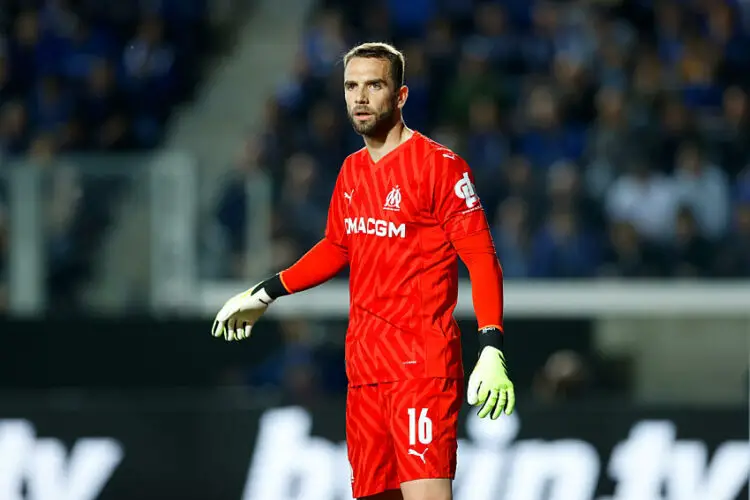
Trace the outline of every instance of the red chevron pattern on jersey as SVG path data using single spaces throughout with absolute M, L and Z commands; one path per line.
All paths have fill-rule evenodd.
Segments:
M 450 242 L 489 228 L 486 216 L 474 189 L 472 172 L 466 162 L 453 152 L 416 131 L 410 138 L 377 162 L 373 162 L 367 150 L 363 148 L 346 159 L 339 174 L 329 209 L 326 238 L 348 254 L 350 269 L 350 313 L 346 344 L 346 366 L 349 383 L 353 386 L 415 378 L 463 378 L 460 333 L 452 314 L 456 304 L 458 287 L 457 254 Z

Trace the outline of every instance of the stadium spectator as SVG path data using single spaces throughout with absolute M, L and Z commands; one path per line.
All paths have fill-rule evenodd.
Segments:
M 712 270 L 715 249 L 707 237 L 702 234 L 698 221 L 692 209 L 687 206 L 683 206 L 678 210 L 675 227 L 675 236 L 672 244 L 668 246 L 669 276 L 683 278 L 703 278 L 709 276 Z
M 528 205 L 524 200 L 518 197 L 511 197 L 502 202 L 498 210 L 492 229 L 492 233 L 498 255 L 502 262 L 504 276 L 510 279 L 529 277 L 529 251 L 530 243 Z
M 717 162 L 726 172 L 730 181 L 734 181 L 747 164 L 747 160 L 750 156 L 750 125 L 748 111 L 748 97 L 746 91 L 738 86 L 731 86 L 724 93 L 722 105 L 722 119 L 718 121 L 713 128 L 708 141 L 716 144 L 717 152 Z
M 602 264 L 598 271 L 599 276 L 609 278 L 652 278 L 666 276 L 665 263 L 658 245 L 642 237 L 632 223 L 625 221 L 613 221 L 609 227 L 603 253 Z
M 588 278 L 595 276 L 600 262 L 600 245 L 596 238 L 588 228 L 582 226 L 581 221 L 573 210 L 566 208 L 550 212 L 547 222 L 538 229 L 533 240 L 530 259 L 530 276 L 537 278 L 554 278 L 565 279 Z
M 317 193 L 326 192 L 320 189 L 321 180 L 321 169 L 313 156 L 302 153 L 298 153 L 290 157 L 286 165 L 285 182 L 281 197 L 280 210 L 283 226 L 296 236 L 295 241 L 299 248 L 311 248 L 319 239 L 324 230 L 326 221 L 326 205 L 321 202 Z M 328 186 L 328 181 L 323 183 Z
M 652 169 L 647 159 L 643 158 L 631 157 L 629 168 L 621 174 L 606 194 L 605 203 L 608 216 L 613 221 L 625 221 L 632 224 L 640 236 L 655 242 L 664 241 L 671 234 L 676 214 L 678 200 L 674 180 Z
M 700 145 L 693 142 L 685 142 L 679 147 L 675 178 L 676 195 L 679 203 L 690 207 L 697 222 L 700 232 L 709 239 L 715 240 L 723 236 L 727 226 L 729 211 L 729 191 L 725 172 L 718 167 L 709 163 Z
M 26 106 L 19 100 L 12 100 L 4 103 L 0 109 L 0 146 L 5 157 L 19 154 L 27 149 L 29 142 L 28 117 Z
M 535 399 L 542 403 L 552 404 L 583 399 L 588 395 L 592 388 L 592 382 L 593 370 L 589 361 L 580 353 L 570 350 L 561 350 L 551 354 L 544 365 L 535 375 L 533 385 Z
M 325 364 L 318 361 L 320 343 L 313 324 L 309 322 L 292 320 L 280 322 L 279 326 L 281 331 L 282 345 L 261 364 L 251 369 L 247 375 L 249 384 L 254 387 L 279 389 L 288 404 L 310 404 L 316 401 L 321 391 L 325 388 L 322 379 L 324 375 L 321 371 L 325 369 Z
M 716 273 L 720 276 L 730 278 L 745 278 L 750 277 L 750 198 L 743 194 L 735 204 L 732 223 L 734 229 L 724 240 L 717 257 L 716 264 Z

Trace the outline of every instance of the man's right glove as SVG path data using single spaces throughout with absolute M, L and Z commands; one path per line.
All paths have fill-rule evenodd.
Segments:
M 480 340 L 481 350 L 479 358 L 470 376 L 467 391 L 467 400 L 470 405 L 481 405 L 478 415 L 481 419 L 491 414 L 491 419 L 496 420 L 504 411 L 506 415 L 512 414 L 515 404 L 515 396 L 513 383 L 509 379 L 504 355 L 501 349 L 489 344 L 501 342 L 502 332 L 494 327 L 483 330 L 480 334 Z
M 226 341 L 241 340 L 249 337 L 253 326 L 265 312 L 270 304 L 279 297 L 289 293 L 284 286 L 278 274 L 273 277 L 258 284 L 249 290 L 238 294 L 229 299 L 217 314 L 212 329 L 213 336 L 218 337 L 224 336 Z

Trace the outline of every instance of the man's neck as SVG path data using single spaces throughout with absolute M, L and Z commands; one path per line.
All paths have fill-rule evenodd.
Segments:
M 404 125 L 403 121 L 400 121 L 390 129 L 386 135 L 382 137 L 364 137 L 365 145 L 373 162 L 378 161 L 411 137 L 414 132 Z

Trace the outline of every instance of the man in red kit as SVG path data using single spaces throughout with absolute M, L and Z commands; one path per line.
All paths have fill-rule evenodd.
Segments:
M 348 455 L 352 470 L 353 496 L 360 499 L 451 500 L 456 464 L 458 414 L 463 401 L 464 376 L 459 328 L 452 315 L 458 296 L 458 257 L 465 263 L 471 276 L 473 305 L 478 322 L 480 355 L 468 381 L 467 402 L 481 406 L 478 416 L 495 418 L 512 412 L 515 403 L 514 388 L 507 375 L 502 347 L 503 291 L 502 273 L 483 209 L 475 191 L 470 167 L 457 154 L 404 125 L 401 112 L 409 94 L 404 82 L 404 60 L 402 54 L 388 44 L 369 43 L 355 47 L 344 58 L 344 89 L 348 115 L 354 128 L 364 139 L 365 147 L 349 156 L 341 167 L 330 204 L 325 237 L 294 265 L 247 291 L 229 299 L 217 316 L 212 333 L 231 341 L 249 337 L 253 325 L 272 302 L 282 296 L 312 288 L 336 276 L 347 264 L 350 268 L 350 316 L 346 340 L 347 401 L 346 428 Z

